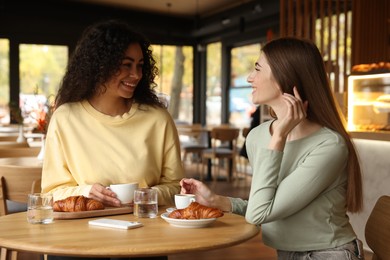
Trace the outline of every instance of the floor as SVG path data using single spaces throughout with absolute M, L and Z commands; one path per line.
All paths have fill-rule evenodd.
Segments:
M 273 260 L 277 259 L 275 250 L 262 244 L 261 233 L 255 237 L 241 244 L 235 246 L 222 249 L 184 254 L 170 255 L 168 260 L 196 260 L 200 259 L 205 260 L 218 260 L 222 259 L 227 260 L 233 259 L 238 260 Z M 224 181 L 214 181 L 206 182 L 211 189 L 220 194 L 236 197 L 248 198 L 250 189 L 250 177 L 246 179 L 244 174 L 240 174 L 238 180 L 230 182 Z M 187 177 L 193 177 L 198 178 L 198 174 L 195 173 L 195 166 L 188 162 L 185 165 L 186 173 Z M 372 260 L 372 254 L 366 251 L 365 260 Z

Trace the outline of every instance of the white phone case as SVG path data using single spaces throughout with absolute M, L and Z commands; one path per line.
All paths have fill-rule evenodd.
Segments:
M 92 225 L 106 227 L 122 229 L 130 229 L 139 227 L 143 226 L 143 224 L 139 222 L 126 221 L 122 220 L 111 219 L 105 218 L 100 218 L 102 219 L 98 219 L 89 221 L 89 224 Z

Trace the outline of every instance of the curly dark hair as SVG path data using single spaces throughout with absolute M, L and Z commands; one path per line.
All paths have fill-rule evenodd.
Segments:
M 127 23 L 116 20 L 108 20 L 110 21 L 101 22 L 88 27 L 84 32 L 77 44 L 76 48 L 70 59 L 55 100 L 55 104 L 56 108 L 65 103 L 81 101 L 93 97 L 96 93 L 106 91 L 105 84 L 119 69 L 125 53 L 131 43 L 139 43 L 144 57 L 143 72 L 142 78 L 138 84 L 133 97 L 135 102 L 155 106 L 163 107 L 154 90 L 156 86 L 154 80 L 158 72 L 155 61 L 153 57 L 150 42 L 142 35 L 131 28 Z

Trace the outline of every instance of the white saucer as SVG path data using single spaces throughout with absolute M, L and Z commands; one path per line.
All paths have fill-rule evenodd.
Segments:
M 201 228 L 209 226 L 209 225 L 217 220 L 217 218 L 199 219 L 178 219 L 170 218 L 168 217 L 169 213 L 164 213 L 162 214 L 161 215 L 162 220 L 163 219 L 171 225 L 176 227 L 185 228 Z
M 175 210 L 177 209 L 173 207 L 169 207 L 171 208 L 167 208 L 166 210 L 169 214 L 170 213 Z

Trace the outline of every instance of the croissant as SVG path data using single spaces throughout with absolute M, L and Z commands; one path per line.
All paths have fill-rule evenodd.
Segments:
M 99 202 L 99 201 L 82 196 L 72 196 L 65 199 L 55 201 L 53 205 L 53 209 L 54 211 L 63 212 L 78 212 L 83 211 L 100 210 L 105 208 L 103 204 L 104 203 Z
M 216 218 L 221 217 L 225 214 L 220 210 L 216 208 L 213 208 L 202 205 L 196 202 L 192 202 L 187 208 L 174 210 L 168 216 L 169 218 L 182 219 L 199 219 Z

